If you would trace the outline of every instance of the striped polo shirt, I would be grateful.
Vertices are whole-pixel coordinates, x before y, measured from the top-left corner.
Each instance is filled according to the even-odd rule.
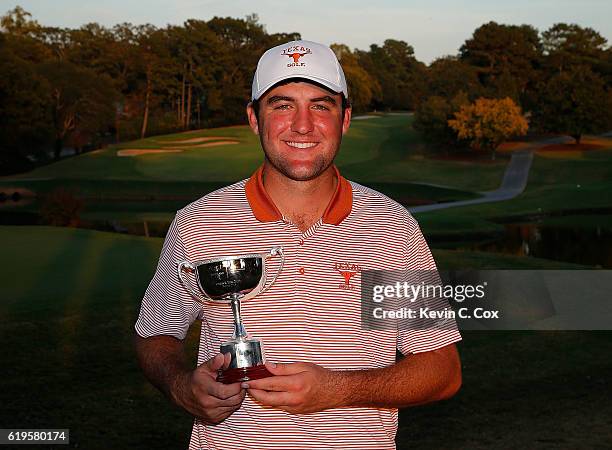
[[[356,370],[386,367],[396,362],[396,349],[405,355],[433,350],[461,340],[458,330],[366,330],[361,324],[360,272],[366,270],[394,270],[435,269],[435,263],[417,223],[405,208],[378,192],[345,179],[336,170],[337,186],[331,201],[321,218],[304,233],[281,214],[264,190],[261,166],[250,178],[208,194],[179,211],[169,229],[155,274],[146,291],[135,328],[140,336],[170,335],[182,340],[195,319],[201,321],[198,365],[218,354],[221,343],[231,338],[233,329],[232,309],[226,304],[201,304],[194,301],[177,277],[177,262],[187,260],[194,262],[215,257],[268,252],[273,246],[283,246],[286,262],[277,279],[268,290],[241,304],[243,321],[248,333],[263,340],[267,360],[286,363],[302,361],[315,363],[332,370]],[[315,413],[295,415],[276,409],[261,407],[247,395],[241,407],[223,422],[216,425],[207,425],[195,420],[188,449],[393,449],[398,423],[398,409],[366,407],[338,408]],[[279,258],[271,258],[267,268],[269,278],[278,268]]]

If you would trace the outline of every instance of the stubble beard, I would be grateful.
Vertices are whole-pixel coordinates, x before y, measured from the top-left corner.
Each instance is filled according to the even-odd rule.
[[[333,155],[328,161],[323,155],[319,155],[314,161],[310,168],[297,170],[294,168],[286,161],[281,158],[272,156],[267,150],[263,140],[263,134],[260,132],[260,141],[265,157],[266,161],[270,163],[276,170],[289,179],[296,181],[310,181],[317,178],[327,170],[332,164],[338,152],[341,140],[341,137],[338,143],[338,147],[333,154]]]
[[[329,168],[333,162],[333,160],[327,161],[322,157],[317,158],[314,162],[311,167],[307,169],[303,168],[297,169],[293,167],[286,161],[276,158],[271,157],[268,152],[264,150],[266,160],[279,172],[285,177],[294,181],[309,181],[317,178]]]

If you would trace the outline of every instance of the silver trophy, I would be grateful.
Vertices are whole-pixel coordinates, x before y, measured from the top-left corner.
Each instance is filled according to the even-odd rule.
[[[195,262],[183,261],[178,263],[178,275],[181,282],[195,300],[203,304],[210,302],[219,303],[229,303],[233,312],[234,328],[232,339],[221,344],[220,353],[229,354],[231,358],[228,367],[219,371],[217,380],[227,384],[272,376],[265,367],[265,358],[262,342],[248,334],[243,324],[241,316],[241,301],[245,301],[264,292],[274,283],[284,264],[284,256],[282,247],[274,247],[267,253],[220,257]],[[269,283],[267,283],[266,260],[276,256],[280,257],[279,267]],[[194,272],[199,290],[195,290],[185,274]]]

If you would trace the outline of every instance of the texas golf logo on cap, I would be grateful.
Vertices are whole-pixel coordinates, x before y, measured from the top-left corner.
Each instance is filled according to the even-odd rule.
[[[311,48],[297,45],[299,46],[291,46],[283,50],[282,55],[287,56],[293,59],[293,62],[287,64],[287,67],[301,67],[306,66],[306,63],[299,61],[301,57],[308,54],[312,54]]]

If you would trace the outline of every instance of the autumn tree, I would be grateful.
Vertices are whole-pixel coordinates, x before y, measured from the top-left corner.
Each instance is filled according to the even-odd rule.
[[[493,160],[495,156],[495,149],[509,137],[525,135],[529,126],[527,120],[523,115],[520,108],[510,98],[496,99],[479,98],[474,103],[462,106],[458,112],[454,114],[455,118],[448,121],[448,125],[457,133],[458,138],[469,141],[472,148],[479,150],[490,150]]]

